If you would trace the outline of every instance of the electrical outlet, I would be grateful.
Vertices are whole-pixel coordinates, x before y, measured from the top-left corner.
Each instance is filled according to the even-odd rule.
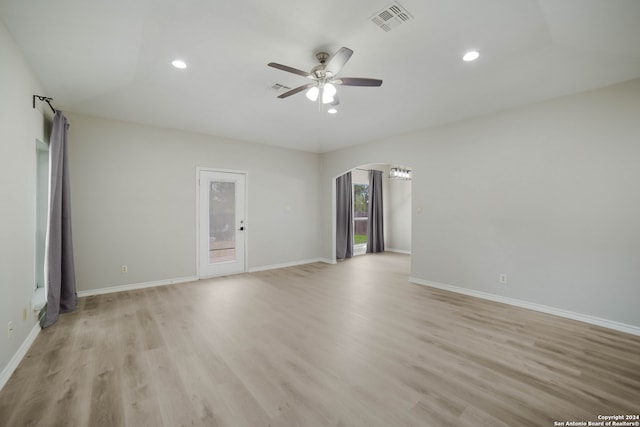
[[[13,334],[14,329],[13,328],[13,323],[14,322],[10,321],[8,323],[8,337],[11,338]]]
[[[126,265],[122,265],[121,268],[121,273],[127,273],[128,271],[128,266]]]
[[[507,275],[503,273],[499,275],[499,282],[502,284],[507,284]]]

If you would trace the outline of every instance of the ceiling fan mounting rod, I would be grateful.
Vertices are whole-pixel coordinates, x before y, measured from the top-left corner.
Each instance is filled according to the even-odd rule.
[[[324,64],[329,57],[330,56],[329,53],[325,52],[317,52],[315,56],[316,56],[317,60],[322,64]]]

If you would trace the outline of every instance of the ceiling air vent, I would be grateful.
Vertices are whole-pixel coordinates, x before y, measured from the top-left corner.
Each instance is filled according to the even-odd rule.
[[[286,90],[290,90],[291,88],[285,85],[279,83],[275,83],[272,85],[272,89],[277,90],[275,91]]]
[[[394,2],[371,17],[371,21],[374,23],[386,32],[388,32],[399,25],[414,18],[409,12],[398,3]]]

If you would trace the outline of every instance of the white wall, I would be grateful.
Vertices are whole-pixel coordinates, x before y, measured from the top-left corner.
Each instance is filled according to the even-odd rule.
[[[324,236],[331,236],[331,217],[327,202],[331,200],[331,181],[333,177],[357,164],[378,161],[411,166],[413,170],[412,193],[412,276],[422,280],[446,284],[566,310],[640,327],[640,310],[636,307],[640,297],[640,213],[640,79],[613,86],[483,117],[324,154],[322,160]],[[499,273],[508,273],[509,285],[498,284]],[[324,255],[330,257],[332,244],[325,241]]]
[[[387,179],[389,173],[387,173],[384,180],[388,182],[388,190],[385,194],[389,195],[384,199],[385,203],[388,207],[388,211],[385,220],[388,225],[388,237],[386,240],[386,250],[403,252],[404,253],[411,253],[411,217],[412,213],[411,208],[412,186],[412,182],[407,180],[391,179]]]
[[[319,155],[308,153],[123,122],[106,120],[75,114],[67,114],[70,123],[69,136],[73,224],[78,290],[82,291],[194,276],[196,272],[196,167],[205,167],[248,171],[248,209],[247,228],[249,269],[318,258],[321,252],[319,217]],[[128,265],[128,274],[120,273],[121,265]]]
[[[0,21],[0,211],[0,386],[9,363],[36,324],[36,318],[30,307],[35,285],[34,269],[36,157],[36,139],[45,140],[45,119],[39,105],[37,110],[32,108],[32,94],[42,94],[40,85],[2,22]],[[13,338],[8,338],[7,329],[9,320],[14,324]],[[22,319],[23,309],[27,309],[27,320]]]

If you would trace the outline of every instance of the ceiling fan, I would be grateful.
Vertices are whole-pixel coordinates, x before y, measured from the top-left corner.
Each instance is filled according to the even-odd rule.
[[[313,101],[318,101],[319,108],[322,109],[322,104],[338,105],[339,101],[336,94],[337,92],[335,85],[353,86],[363,86],[378,87],[382,85],[382,80],[370,78],[348,77],[337,77],[338,73],[351,57],[354,52],[350,49],[342,46],[335,54],[331,56],[326,52],[319,52],[315,55],[320,63],[309,72],[304,71],[278,63],[270,62],[268,66],[305,77],[313,81],[312,82],[292,89],[277,97],[283,99],[303,91],[307,90],[306,97]]]

